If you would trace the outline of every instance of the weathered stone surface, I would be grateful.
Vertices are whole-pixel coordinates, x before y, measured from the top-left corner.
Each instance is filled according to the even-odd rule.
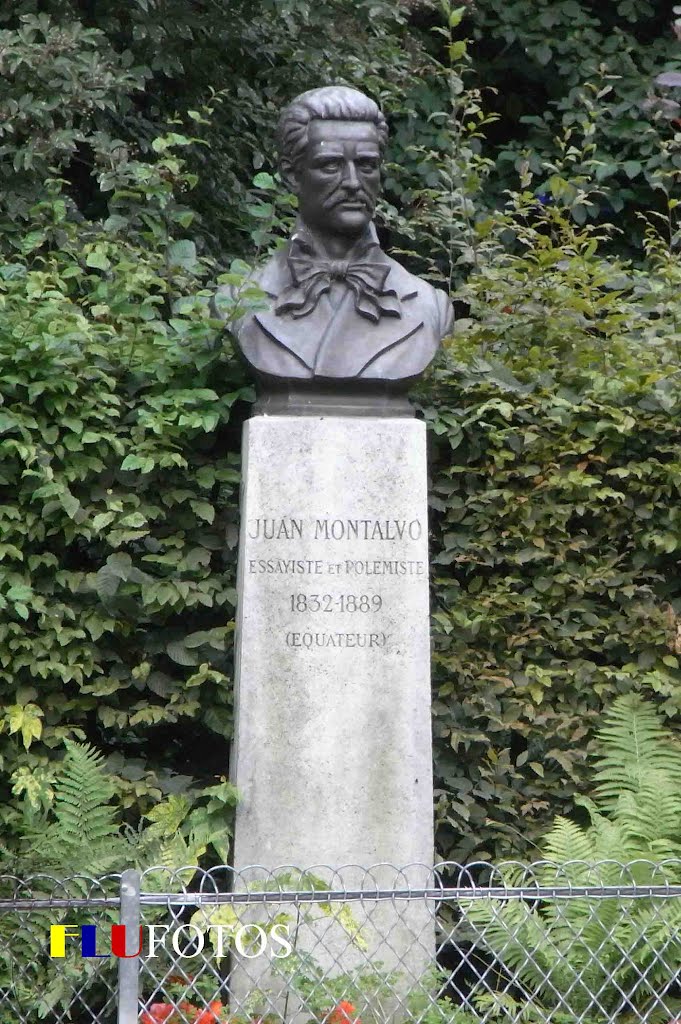
[[[243,798],[237,810],[234,864],[237,870],[256,863],[270,870],[243,875],[239,887],[286,864],[311,871],[334,888],[426,886],[430,880],[433,851],[425,425],[411,418],[258,416],[245,426],[239,579],[236,740],[232,776]],[[296,951],[308,952],[328,975],[367,969],[367,962],[396,973],[383,1009],[386,1022],[432,961],[434,949],[433,906],[421,901],[351,901],[333,906],[333,916],[288,904],[249,910],[247,919],[263,923],[282,910],[295,922]],[[267,991],[274,1007],[290,1021],[307,1019],[271,961],[266,957],[236,965],[232,977],[235,1006],[248,1004],[254,985]],[[361,942],[351,942],[340,910],[361,930]],[[368,877],[356,866],[379,864]],[[384,863],[413,866],[398,873]]]
[[[417,420],[262,416],[251,419],[244,429],[244,485],[241,520],[237,654],[237,731],[232,776],[243,797],[237,812],[234,864],[237,868],[256,863],[271,868],[284,863],[306,867],[313,864],[433,863],[425,426]]]

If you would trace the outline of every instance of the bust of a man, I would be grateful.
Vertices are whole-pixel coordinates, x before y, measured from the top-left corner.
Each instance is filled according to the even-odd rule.
[[[305,91],[282,111],[277,131],[281,177],[298,198],[299,213],[296,228],[288,244],[254,272],[253,280],[266,294],[269,308],[248,314],[232,326],[240,351],[264,390],[285,386],[301,391],[308,387],[383,393],[404,391],[428,366],[452,324],[453,310],[447,294],[413,275],[381,250],[372,219],[380,187],[382,157],[387,137],[387,124],[377,104],[363,93],[340,85]]]

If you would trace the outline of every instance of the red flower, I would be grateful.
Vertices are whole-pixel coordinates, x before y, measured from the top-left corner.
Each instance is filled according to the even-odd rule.
[[[362,1024],[356,1015],[356,1008],[349,1001],[343,1000],[325,1017],[325,1024]]]
[[[218,1015],[224,1008],[222,1002],[218,1000],[211,1001],[207,1009],[201,1010],[195,1005],[187,1001],[183,1001],[178,1004],[177,1008],[186,1020],[195,1024],[220,1024],[221,1019]],[[140,1019],[140,1024],[171,1024],[180,1018],[173,1016],[175,1009],[170,1003],[155,1003],[150,1006],[148,1010],[143,1012]],[[344,1024],[340,1020],[337,1024]]]
[[[141,1024],[163,1024],[168,1021],[174,1011],[174,1007],[170,1004],[166,1003],[155,1003],[150,1006],[148,1011],[144,1011],[141,1016]]]
[[[218,1014],[223,1008],[222,1001],[216,1000],[210,1003],[208,1009],[205,1009],[198,1014],[194,1020],[194,1024],[219,1024],[220,1020]]]

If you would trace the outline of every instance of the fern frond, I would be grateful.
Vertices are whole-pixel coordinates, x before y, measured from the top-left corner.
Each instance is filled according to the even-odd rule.
[[[96,846],[109,837],[118,833],[115,808],[108,803],[112,796],[113,788],[103,769],[104,757],[89,745],[65,740],[67,752],[56,778],[54,786],[55,795],[54,808],[57,828],[63,841],[83,848]]]
[[[605,895],[598,899],[577,896],[534,903],[509,899],[460,902],[461,910],[479,940],[521,985],[528,1002],[537,999],[555,1024],[569,1021],[626,1020],[631,1007],[623,993],[635,992],[635,1008],[645,1007],[647,1020],[659,994],[669,990],[681,952],[681,912],[672,901],[649,899],[626,900],[618,896]],[[616,700],[598,737],[600,744],[597,800],[581,799],[592,820],[586,829],[559,816],[541,846],[546,861],[533,869],[540,886],[593,885],[614,889],[626,883],[675,882],[681,871],[671,863],[662,868],[654,862],[679,855],[681,848],[681,751],[654,708],[634,695]],[[505,875],[507,887],[518,882]]]
[[[646,774],[653,770],[665,773],[676,788],[681,790],[681,749],[675,737],[665,728],[655,707],[647,703],[638,694],[627,694],[616,699],[605,715],[605,723],[597,735],[600,752],[596,759],[595,794],[602,809],[613,811],[623,791],[636,792]]]
[[[198,850],[194,845],[191,838],[187,842],[179,831],[173,836],[164,838],[158,845],[155,859],[157,863],[170,871],[174,871],[184,866],[196,864],[203,850]]]
[[[636,844],[617,819],[610,819],[603,815],[594,818],[590,830],[594,847],[593,861],[597,864],[589,879],[589,884],[602,885],[617,885],[623,882],[621,863],[641,858],[640,844]]]
[[[557,816],[551,829],[543,841],[543,856],[547,859],[561,864],[570,861],[582,861],[587,862],[594,859],[594,847],[591,835],[577,824],[562,816]]]
[[[654,848],[662,849],[669,847],[668,856],[675,856],[674,847],[678,854],[678,845],[674,840],[681,835],[681,792],[674,784],[668,773],[655,769],[642,770],[636,791],[626,791],[621,794],[615,807],[614,815],[627,837],[641,848],[642,855],[651,854]]]

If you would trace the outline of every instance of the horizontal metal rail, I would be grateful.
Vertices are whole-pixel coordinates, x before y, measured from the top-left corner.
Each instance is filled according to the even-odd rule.
[[[456,887],[452,888],[376,889],[321,890],[214,892],[140,892],[139,903],[146,906],[195,906],[313,903],[427,900],[439,902],[457,902],[475,900],[519,900],[528,901],[582,899],[610,899],[681,898],[681,885],[638,885],[634,886],[586,886]],[[120,907],[120,897],[71,898],[0,899],[0,912],[64,909],[115,908]]]

